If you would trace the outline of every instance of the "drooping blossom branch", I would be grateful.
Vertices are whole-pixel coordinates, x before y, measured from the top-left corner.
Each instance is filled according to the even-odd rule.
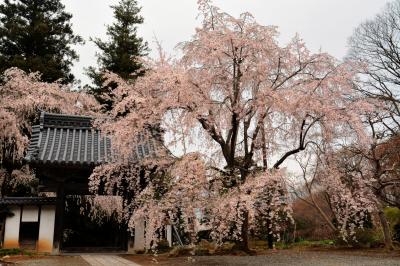
[[[126,190],[127,196],[131,187],[135,192],[135,208],[131,209],[130,216],[147,215],[152,233],[156,234],[164,223],[160,220],[173,220],[176,210],[182,210],[188,221],[205,197],[211,218],[215,224],[224,222],[215,210],[224,208],[232,210],[229,214],[236,228],[237,239],[245,239],[253,215],[255,195],[274,193],[269,187],[269,177],[274,175],[283,166],[285,162],[295,154],[300,154],[311,144],[326,142],[333,145],[339,140],[345,138],[353,142],[368,143],[361,115],[372,106],[353,89],[358,65],[351,62],[340,62],[326,53],[311,53],[297,35],[285,46],[278,44],[276,27],[259,25],[251,14],[245,13],[236,18],[220,10],[209,1],[199,1],[200,16],[204,19],[191,40],[178,45],[182,55],[178,58],[168,58],[161,50],[159,59],[145,59],[146,74],[133,84],[125,81],[112,73],[108,73],[108,81],[119,85],[114,91],[118,100],[109,114],[111,119],[101,122],[101,128],[113,138],[113,143],[120,154],[119,162],[100,169],[92,178]],[[153,166],[163,170],[162,178],[149,174],[149,180],[140,188],[134,187],[142,177],[128,170],[126,177],[131,182],[121,183],[116,171],[125,165],[136,144],[136,136],[146,130],[154,129],[155,125],[163,135],[164,148],[176,147],[178,141],[184,141],[185,156],[165,165],[165,155],[147,159],[145,164],[138,163],[139,169],[151,161]],[[198,154],[195,161],[201,160],[205,170],[190,172],[183,162],[193,157],[190,152]],[[188,190],[181,185],[187,185],[185,176],[204,190],[200,198],[196,189]],[[230,226],[214,226],[213,235],[224,235]],[[154,187],[153,180],[162,180],[160,187]],[[267,189],[258,191],[252,186],[256,184]],[[172,149],[165,154],[180,154]],[[269,221],[277,222],[268,213]],[[114,188],[107,192],[115,195]],[[101,185],[93,181],[94,187]],[[161,219],[153,220],[157,215]]]

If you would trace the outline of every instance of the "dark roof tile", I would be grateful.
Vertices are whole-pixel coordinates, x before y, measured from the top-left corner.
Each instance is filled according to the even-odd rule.
[[[99,130],[93,128],[92,124],[93,118],[85,116],[65,115],[48,113],[42,112],[40,119],[40,125],[36,125],[32,127],[32,138],[25,158],[29,163],[64,164],[97,165],[111,160],[111,156],[113,155],[110,138],[101,134]],[[156,153],[155,149],[156,145],[154,139],[144,137],[144,134],[139,134],[137,143],[132,158],[136,161]]]
[[[56,197],[5,197],[0,199],[0,206],[19,205],[54,205],[56,202]]]

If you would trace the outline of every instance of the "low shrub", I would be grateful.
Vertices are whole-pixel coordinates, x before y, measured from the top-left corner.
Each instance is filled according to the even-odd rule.
[[[169,256],[174,257],[189,255],[193,255],[194,254],[193,247],[185,246],[174,246],[170,252],[169,251]]]
[[[206,248],[197,246],[194,249],[194,254],[197,256],[205,256],[213,254],[214,253],[210,253],[210,250]]]
[[[162,253],[171,250],[171,246],[170,248],[169,243],[167,240],[160,240],[162,241],[158,242],[157,249],[157,251]]]
[[[392,233],[392,237],[394,241],[399,242],[400,242],[400,209],[396,207],[386,207],[384,211],[388,221],[389,222]]]
[[[231,242],[224,242],[224,243],[216,248],[215,253],[221,255],[227,254],[231,254],[237,247],[237,245],[235,243]]]
[[[336,242],[338,246],[349,246],[357,248],[375,248],[380,247],[382,242],[382,238],[381,234],[378,229],[370,228],[366,228],[364,229],[360,229],[356,230],[355,237],[355,239],[350,239],[346,241],[345,241],[341,238],[337,238]]]
[[[205,253],[205,250],[207,250],[207,253],[211,255],[215,253],[217,251],[218,247],[216,243],[212,242],[203,239],[198,243],[197,247],[199,251],[197,252],[201,253]]]

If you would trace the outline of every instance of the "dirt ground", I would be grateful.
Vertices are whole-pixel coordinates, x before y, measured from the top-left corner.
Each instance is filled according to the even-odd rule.
[[[7,261],[12,263],[11,265],[37,266],[91,266],[86,262],[79,256],[32,256],[34,257],[26,256],[12,256],[11,258],[6,260]]]
[[[359,266],[400,265],[400,252],[388,252],[348,251],[305,251],[281,250],[266,253],[262,255],[252,256],[193,256],[171,257],[164,255],[155,256],[149,255],[128,255],[123,257],[144,266],[155,265],[165,265],[182,266],[186,265],[201,266],[245,266],[250,265],[254,266],[263,265],[284,265],[317,266],[321,265],[334,266],[342,265],[355,266]]]
[[[282,265],[317,266],[323,265],[330,266],[371,266],[388,265],[392,266],[400,265],[400,251],[386,252],[379,250],[278,250],[276,251],[267,251],[255,256],[192,256],[170,257],[166,254],[157,256],[151,255],[121,255],[125,258],[143,266],[157,265],[164,266],[168,265],[179,266],[184,266],[188,265],[195,266],[245,266],[250,265],[254,266],[275,265]],[[6,259],[15,265],[34,266],[90,266],[79,256],[36,256],[32,257],[26,256],[14,256]]]

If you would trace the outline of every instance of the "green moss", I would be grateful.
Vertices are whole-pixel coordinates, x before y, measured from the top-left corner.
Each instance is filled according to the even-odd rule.
[[[24,251],[20,249],[16,248],[12,248],[14,249],[0,249],[0,256],[13,255],[20,255],[24,253]]]
[[[293,243],[289,244],[282,242],[280,242],[276,243],[275,247],[278,249],[287,249],[295,247],[300,248],[308,248],[313,247],[311,248],[326,247],[331,247],[335,246],[336,242],[333,240],[328,239],[328,240],[311,241],[307,240],[303,240]]]

